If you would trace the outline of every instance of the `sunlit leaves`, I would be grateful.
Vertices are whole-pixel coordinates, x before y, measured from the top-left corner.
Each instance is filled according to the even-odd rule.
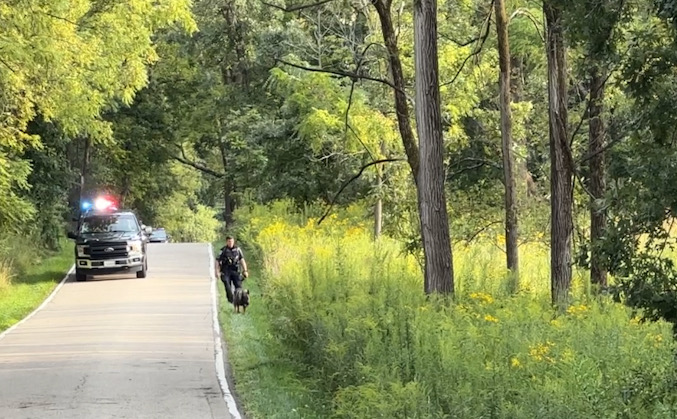
[[[118,104],[131,104],[136,92],[147,84],[147,67],[158,60],[153,41],[153,34],[164,28],[177,25],[190,32],[197,28],[191,16],[189,0],[127,0],[123,1],[87,0],[58,0],[42,1],[18,0],[0,4],[0,164],[4,169],[0,171],[0,211],[6,218],[14,214],[22,214],[27,218],[31,213],[30,206],[15,195],[16,188],[25,188],[30,165],[20,160],[27,147],[40,147],[39,137],[26,135],[27,124],[38,115],[48,121],[58,122],[61,129],[70,136],[85,135],[97,142],[112,139],[111,125],[102,118],[102,113],[114,108]]]

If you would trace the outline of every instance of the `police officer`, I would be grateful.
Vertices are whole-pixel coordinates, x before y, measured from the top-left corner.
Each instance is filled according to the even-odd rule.
[[[248,277],[247,265],[242,251],[239,247],[235,245],[235,241],[233,237],[227,235],[226,240],[226,246],[223,247],[216,261],[216,271],[224,285],[226,291],[226,295],[229,302],[233,303],[233,288],[241,288],[243,279]],[[239,270],[241,264],[243,273],[241,277]]]

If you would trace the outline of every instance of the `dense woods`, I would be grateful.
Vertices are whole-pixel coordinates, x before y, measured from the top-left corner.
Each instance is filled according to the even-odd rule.
[[[115,196],[149,225],[166,227],[176,240],[213,242],[224,232],[237,232],[263,261],[277,260],[279,249],[268,242],[277,221],[289,229],[277,239],[307,237],[303,252],[330,245],[298,226],[327,235],[359,228],[369,233],[357,241],[365,259],[350,260],[355,264],[383,264],[392,257],[381,245],[400,255],[410,289],[404,291],[389,282],[398,280],[389,266],[355,273],[373,282],[382,273],[384,293],[413,293],[411,304],[442,311],[438,297],[454,304],[499,290],[505,299],[520,299],[538,289],[528,301],[547,301],[565,314],[581,304],[611,304],[617,322],[623,310],[610,300],[638,310],[641,319],[677,323],[677,271],[674,266],[674,214],[677,209],[677,114],[673,109],[677,91],[677,2],[670,0],[284,0],[53,0],[41,2],[14,0],[0,4],[0,261],[6,276],[22,273],[24,251],[47,254],[65,246],[64,236],[83,199],[105,192]],[[377,413],[398,416],[412,408],[410,418],[451,412],[455,399],[442,396],[443,381],[417,382],[413,374],[420,366],[407,364],[398,391],[412,395],[399,411]],[[331,324],[333,316],[305,313],[317,322],[296,323],[299,313],[280,303],[293,297],[271,284],[270,304],[289,319],[293,332],[320,348],[329,341],[311,341],[310,324]],[[350,391],[359,371],[335,366],[336,381],[324,388],[341,410],[358,396]],[[304,298],[336,302],[338,277],[325,277]],[[448,327],[463,316],[453,310],[417,331]],[[469,274],[465,267],[477,255],[487,258],[486,272]],[[435,412],[415,410],[415,398],[435,398]],[[396,315],[373,302],[375,319]],[[285,271],[283,259],[267,272],[272,278]],[[441,360],[422,346],[410,352]],[[374,290],[361,297],[391,301]],[[314,358],[306,362],[319,370],[327,366]],[[389,365],[403,366],[404,352]],[[341,346],[335,353],[358,355]],[[328,270],[350,271],[340,263]],[[297,279],[304,276],[292,268],[288,274]]]

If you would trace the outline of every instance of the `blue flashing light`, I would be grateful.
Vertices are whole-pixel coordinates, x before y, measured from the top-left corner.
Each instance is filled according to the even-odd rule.
[[[81,206],[83,210],[87,210],[91,208],[92,207],[92,203],[90,202],[83,202]]]

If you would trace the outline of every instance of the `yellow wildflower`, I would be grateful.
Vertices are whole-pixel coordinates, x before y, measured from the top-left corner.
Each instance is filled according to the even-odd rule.
[[[567,309],[567,313],[571,315],[577,316],[581,316],[589,310],[589,308],[582,304],[580,305],[575,305],[571,306]]]
[[[484,316],[484,320],[491,322],[498,323],[499,320],[495,317],[491,315],[488,314]]]
[[[548,340],[544,343],[530,346],[529,351],[529,356],[530,356],[537,361],[541,361],[546,360],[550,362],[555,362],[549,355],[551,348],[556,345]]]
[[[515,368],[517,368],[521,367],[521,363],[518,358],[514,357],[511,360],[511,366]]]
[[[494,300],[492,296],[488,294],[484,293],[479,293],[475,292],[477,293],[471,293],[470,296],[472,299],[477,300],[482,303],[489,304],[493,303]]]

